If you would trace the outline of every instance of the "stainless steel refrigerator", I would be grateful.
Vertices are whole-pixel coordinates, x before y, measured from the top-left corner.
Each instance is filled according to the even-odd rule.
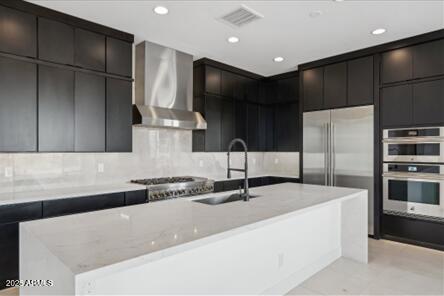
[[[374,135],[373,106],[356,107],[303,113],[303,183],[311,184],[368,189],[369,193],[369,202],[368,206],[369,212],[369,234],[374,234],[373,221],[373,203],[374,189],[373,184],[374,176],[373,167]]]

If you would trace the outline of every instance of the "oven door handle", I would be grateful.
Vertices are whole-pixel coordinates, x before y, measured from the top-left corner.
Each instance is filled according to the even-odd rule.
[[[431,177],[420,175],[422,176],[411,174],[400,174],[384,173],[382,176],[387,179],[394,180],[412,181],[425,182],[444,182],[444,177]]]
[[[401,138],[403,139],[397,138],[387,138],[382,140],[383,143],[396,144],[402,144],[409,143],[413,144],[415,143],[419,144],[436,143],[443,143],[444,141],[444,137],[417,137],[415,138]]]

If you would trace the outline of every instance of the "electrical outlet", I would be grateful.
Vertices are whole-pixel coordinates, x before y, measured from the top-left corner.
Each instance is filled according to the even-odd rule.
[[[274,160],[274,164],[278,164],[279,162],[279,158],[275,158]]]
[[[284,263],[284,255],[283,253],[279,253],[278,256],[278,268],[282,268]]]
[[[204,165],[204,164],[203,160],[199,160],[199,167],[203,167]]]
[[[255,166],[256,163],[256,158],[252,158],[252,161]]]
[[[98,165],[97,169],[99,173],[103,173],[104,171],[104,164],[102,163],[98,163]]]
[[[4,174],[6,178],[10,178],[13,177],[13,168],[11,167],[5,167],[4,170]]]

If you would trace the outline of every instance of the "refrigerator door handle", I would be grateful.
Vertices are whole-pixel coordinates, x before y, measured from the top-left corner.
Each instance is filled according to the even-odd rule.
[[[331,158],[330,165],[331,169],[330,172],[330,180],[331,178],[330,185],[335,187],[336,183],[335,173],[336,161],[335,142],[335,127],[334,123],[331,123],[330,126],[330,152]]]
[[[324,125],[324,133],[323,131],[324,139],[324,185],[328,186],[329,178],[329,133],[329,125],[330,124],[326,123]]]

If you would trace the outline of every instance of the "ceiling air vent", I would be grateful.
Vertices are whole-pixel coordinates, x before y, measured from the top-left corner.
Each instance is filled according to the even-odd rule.
[[[220,19],[224,22],[228,24],[237,28],[239,28],[254,21],[258,20],[264,17],[262,15],[248,7],[244,5],[241,5],[241,7],[221,17]]]

